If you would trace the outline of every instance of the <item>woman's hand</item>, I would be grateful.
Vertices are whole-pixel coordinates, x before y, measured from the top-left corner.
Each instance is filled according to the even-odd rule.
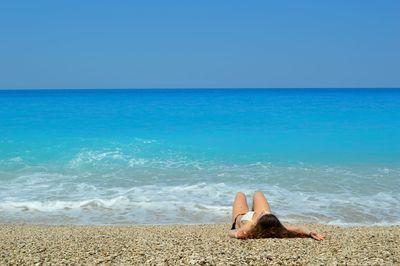
[[[310,235],[310,237],[318,241],[321,241],[325,239],[325,236],[317,233],[318,232],[311,231],[309,235]]]

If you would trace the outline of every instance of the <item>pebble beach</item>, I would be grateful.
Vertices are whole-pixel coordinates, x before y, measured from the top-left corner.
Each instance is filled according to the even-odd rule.
[[[311,229],[326,235],[326,240],[321,242],[310,239],[272,239],[244,240],[232,239],[227,236],[229,224],[183,225],[106,225],[102,226],[86,225],[42,225],[20,224],[0,224],[0,265],[157,265],[400,265],[400,226],[368,227],[342,227],[327,225],[305,225]]]

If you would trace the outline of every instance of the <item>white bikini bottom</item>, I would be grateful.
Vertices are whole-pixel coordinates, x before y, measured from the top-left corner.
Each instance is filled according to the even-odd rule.
[[[242,216],[240,221],[242,222],[247,221],[251,221],[253,217],[254,213],[254,211],[250,211],[245,214],[243,215]]]

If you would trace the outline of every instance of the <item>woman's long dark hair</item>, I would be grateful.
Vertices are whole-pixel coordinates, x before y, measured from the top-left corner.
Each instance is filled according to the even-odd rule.
[[[250,230],[249,235],[250,238],[284,238],[303,237],[303,236],[291,231],[287,230],[275,215],[271,214],[265,214],[259,218],[256,225]]]

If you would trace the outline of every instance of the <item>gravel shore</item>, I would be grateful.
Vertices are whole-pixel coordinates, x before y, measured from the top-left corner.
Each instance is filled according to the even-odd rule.
[[[400,265],[400,226],[374,227],[355,227],[347,228],[325,225],[306,225],[311,229],[327,235],[327,240],[320,242],[309,239],[275,239],[243,240],[231,239],[226,235],[230,225],[223,224],[205,225],[106,226],[78,225],[37,225],[15,224],[0,224],[0,265],[241,265],[380,265]]]

